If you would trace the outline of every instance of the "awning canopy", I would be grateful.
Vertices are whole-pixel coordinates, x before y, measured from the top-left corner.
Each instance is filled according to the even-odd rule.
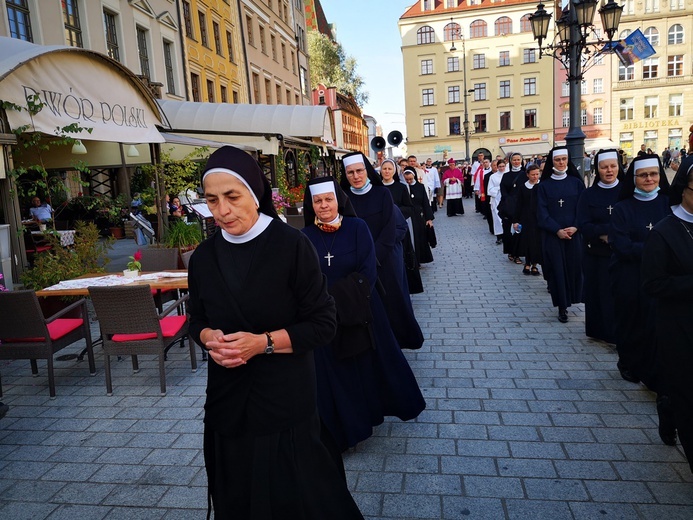
[[[504,154],[519,153],[525,157],[535,155],[546,155],[551,149],[551,144],[548,142],[534,142],[530,143],[525,143],[507,144],[499,146]]]
[[[618,149],[618,145],[609,139],[605,138],[598,138],[594,139],[585,139],[585,151],[589,153],[589,152],[596,151],[600,149]]]
[[[83,130],[66,133],[72,138],[125,143],[152,143],[165,141],[156,128],[169,126],[166,120],[148,89],[128,68],[106,56],[90,50],[65,46],[41,46],[12,38],[0,37],[0,90],[3,100],[24,108],[22,110],[4,109],[13,129],[28,125],[27,131],[56,135],[56,129],[76,123]],[[27,109],[28,99],[43,106],[33,116]]]
[[[183,102],[167,100],[156,100],[170,123],[170,128],[177,133],[221,134],[243,136],[259,136],[268,140],[290,138],[309,139],[319,146],[324,142],[334,142],[334,128],[330,110],[328,106],[274,105]]]

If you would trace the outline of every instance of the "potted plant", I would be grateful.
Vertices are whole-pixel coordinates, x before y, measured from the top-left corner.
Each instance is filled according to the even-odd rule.
[[[115,198],[111,199],[105,203],[102,214],[108,222],[110,234],[116,239],[120,239],[124,238],[123,220],[127,214],[127,209],[124,198],[121,194]]]
[[[136,278],[139,274],[142,268],[140,260],[141,260],[142,254],[140,250],[139,250],[134,253],[134,255],[129,257],[131,261],[127,263],[127,269],[123,270],[123,275],[128,278]]]
[[[203,239],[203,235],[198,223],[188,224],[181,220],[171,222],[161,242],[162,247],[177,248],[179,251],[179,268],[184,268],[184,264],[182,259],[182,255],[187,252],[194,250]]]
[[[299,185],[288,190],[287,201],[289,205],[286,211],[287,215],[301,215],[302,211],[304,196],[305,188],[303,185]]]

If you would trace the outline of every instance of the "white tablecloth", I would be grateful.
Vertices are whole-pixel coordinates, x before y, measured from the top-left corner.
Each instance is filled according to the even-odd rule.
[[[50,232],[57,232],[60,236],[60,242],[63,247],[67,247],[73,245],[74,245],[74,241],[76,230],[60,230],[52,231]],[[32,231],[32,234],[37,235],[41,235],[44,233],[41,231]]]

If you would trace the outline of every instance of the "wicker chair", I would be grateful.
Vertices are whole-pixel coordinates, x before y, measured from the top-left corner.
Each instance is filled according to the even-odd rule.
[[[177,248],[152,247],[141,250],[141,263],[143,271],[157,271],[174,270],[178,269],[178,265],[179,252]],[[170,301],[175,301],[179,296],[177,289],[170,289],[164,290],[156,289],[152,289],[152,294],[154,298],[154,302],[160,314],[163,312],[163,304]]]
[[[188,298],[188,294],[178,300],[161,315],[157,314],[152,299],[151,288],[147,285],[113,287],[89,287],[89,292],[99,321],[103,342],[105,361],[107,394],[112,395],[112,386],[110,356],[132,356],[133,369],[135,373],[139,371],[137,355],[144,354],[158,355],[161,394],[166,395],[165,372],[164,364],[166,351],[178,341],[187,337],[190,353],[192,372],[197,370],[197,362],[193,342],[188,333],[187,315],[167,315],[180,307]]]
[[[86,348],[91,376],[96,373],[86,302],[85,298],[75,302],[47,319],[44,317],[35,292],[27,290],[0,292],[0,359],[6,360],[23,359],[30,359],[32,372],[36,376],[38,372],[37,359],[46,359],[47,363],[50,398],[56,396],[53,360],[53,355],[58,351],[81,339],[86,340]],[[62,318],[73,310],[79,310],[79,318]],[[0,383],[0,398],[2,395],[2,388]]]

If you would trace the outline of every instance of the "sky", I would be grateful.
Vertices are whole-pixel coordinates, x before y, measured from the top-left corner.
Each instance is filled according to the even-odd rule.
[[[364,80],[364,90],[369,93],[369,100],[363,108],[364,114],[373,116],[382,127],[384,137],[392,130],[399,130],[406,137],[402,56],[400,35],[397,23],[401,15],[417,0],[320,0],[328,22],[336,25],[336,35],[346,54],[355,58],[357,62],[357,72]]]

